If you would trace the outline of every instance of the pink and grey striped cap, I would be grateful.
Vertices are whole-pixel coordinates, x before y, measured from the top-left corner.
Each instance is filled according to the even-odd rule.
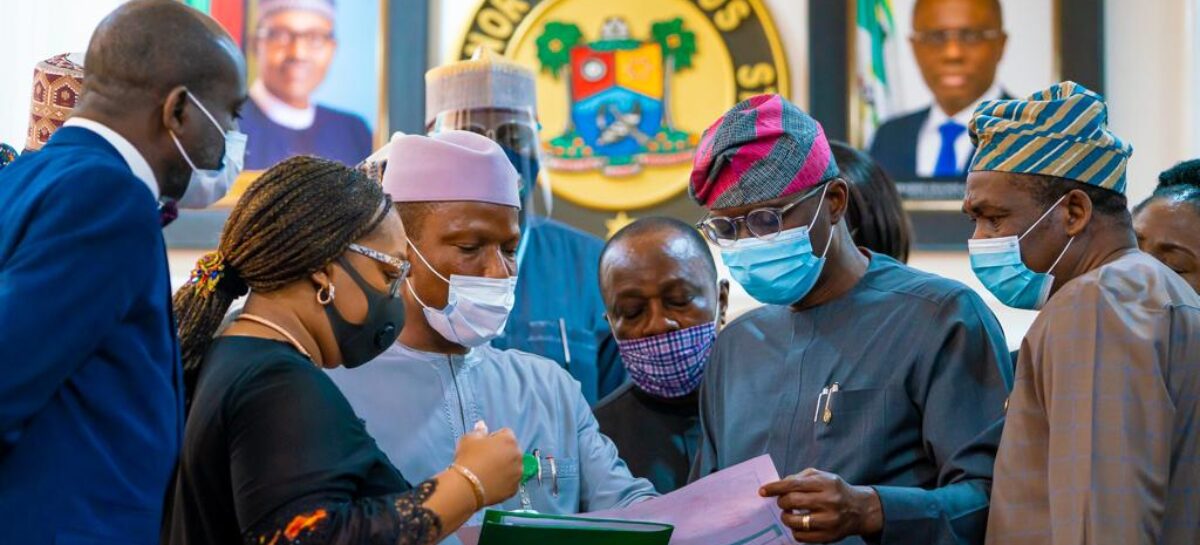
[[[709,210],[744,206],[802,192],[838,176],[839,171],[820,123],[779,95],[769,94],[752,97],[736,105],[704,131],[694,158],[688,194],[698,203]]]

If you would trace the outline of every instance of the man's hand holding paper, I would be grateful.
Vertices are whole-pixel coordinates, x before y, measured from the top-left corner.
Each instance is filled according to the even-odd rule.
[[[825,543],[834,542],[856,535],[871,536],[882,531],[883,519],[881,505],[877,495],[871,487],[851,485],[835,474],[810,468],[785,479],[765,485],[759,490],[760,496],[777,498],[776,504],[782,511],[781,522],[790,528],[795,541],[809,543]]]

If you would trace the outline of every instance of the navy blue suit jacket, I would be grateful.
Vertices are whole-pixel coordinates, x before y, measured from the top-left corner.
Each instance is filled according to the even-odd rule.
[[[922,128],[930,114],[931,106],[915,112],[890,119],[881,124],[875,134],[869,153],[876,162],[896,181],[910,181],[921,179],[916,173],[918,140]],[[1011,100],[1011,96],[1006,92],[1001,92],[1000,99]]]
[[[930,107],[916,112],[890,119],[878,127],[869,151],[872,157],[895,181],[910,181],[918,178],[916,171],[918,138],[922,127],[930,113]]]
[[[120,543],[149,545],[158,541],[164,499],[180,447],[183,427],[181,371],[170,306],[170,288],[165,250],[155,198],[110,144],[87,128],[63,127],[40,152],[26,154],[0,172],[0,348],[0,542],[27,545]]]
[[[244,164],[248,170],[263,170],[295,155],[313,155],[354,166],[372,153],[372,135],[366,123],[359,116],[317,104],[313,124],[306,129],[297,130],[282,126],[269,119],[253,100],[248,100],[243,109],[240,127],[249,137]]]

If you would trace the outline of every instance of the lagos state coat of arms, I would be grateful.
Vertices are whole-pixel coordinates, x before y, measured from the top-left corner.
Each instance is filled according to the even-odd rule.
[[[631,38],[628,25],[623,18],[613,17],[605,20],[599,40],[582,44],[580,29],[572,23],[548,22],[537,40],[539,64],[542,70],[556,73],[560,79],[567,79],[569,113],[563,133],[547,141],[548,165],[552,168],[575,171],[600,169],[608,176],[630,175],[641,170],[642,165],[663,165],[689,161],[698,137],[696,133],[675,128],[670,117],[670,84],[675,71],[690,68],[695,49],[695,35],[684,27],[681,18],[653,23],[651,40],[643,41]]]
[[[479,46],[489,48],[537,71],[537,115],[541,124],[542,157],[557,196],[592,209],[624,211],[650,206],[674,197],[686,189],[692,156],[703,130],[734,103],[759,93],[788,93],[788,74],[781,43],[767,11],[758,0],[483,0],[472,14],[471,22],[460,43],[459,56],[468,59]]]

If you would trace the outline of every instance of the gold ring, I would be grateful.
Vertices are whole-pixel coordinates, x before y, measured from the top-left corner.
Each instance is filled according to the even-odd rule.
[[[803,529],[806,533],[811,531],[811,514],[806,514],[802,517],[801,521]]]

